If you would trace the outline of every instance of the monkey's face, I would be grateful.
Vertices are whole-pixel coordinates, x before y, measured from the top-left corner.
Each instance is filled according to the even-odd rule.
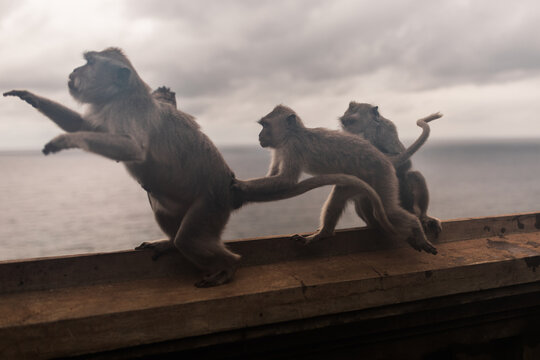
[[[278,148],[290,137],[291,133],[295,132],[300,125],[301,127],[301,121],[297,118],[295,113],[289,108],[282,105],[278,105],[268,114],[257,122],[263,127],[259,135],[259,142],[262,147]]]
[[[131,73],[130,69],[118,61],[102,56],[94,52],[89,52],[85,54],[86,64],[73,70],[69,77],[68,86],[71,94],[75,99],[84,103],[104,103],[111,99],[120,92],[125,91],[129,84],[129,80]]]
[[[266,115],[257,122],[262,126],[262,130],[259,134],[259,140],[261,147],[266,148],[266,147],[275,148],[280,145],[280,141],[279,136],[281,132],[279,131],[280,127],[279,121],[280,115],[280,110],[277,106],[275,109]]]
[[[354,102],[351,102],[348,108],[342,117],[339,118],[341,123],[342,127],[345,131],[357,134],[362,133],[365,129],[373,124],[373,122],[378,122],[379,115],[377,106],[373,106],[369,104],[362,104]]]
[[[259,140],[261,147],[265,148],[268,147],[274,148],[276,144],[275,141],[275,136],[274,136],[272,123],[266,119],[266,117],[261,119],[258,123],[262,126],[262,130],[259,134]]]

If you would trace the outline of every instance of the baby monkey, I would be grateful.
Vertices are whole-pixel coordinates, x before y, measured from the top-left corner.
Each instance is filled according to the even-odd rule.
[[[391,159],[398,157],[407,150],[399,139],[396,127],[393,122],[380,115],[378,107],[363,103],[357,103],[353,101],[340,119],[341,125],[346,132],[361,135],[383,153]],[[426,232],[436,238],[442,230],[441,221],[437,218],[426,215],[429,202],[429,194],[425,178],[420,172],[411,170],[412,162],[408,159],[402,162],[394,163],[399,183],[400,202],[402,207],[419,218]],[[429,125],[417,123],[424,130],[420,138],[411,147],[420,147],[429,135]]]
[[[172,91],[168,87],[162,86],[153,91],[151,95],[154,99],[163,103],[167,103],[171,105],[176,108],[177,106],[176,97],[176,93]]]
[[[283,105],[278,105],[258,122],[263,128],[259,135],[260,146],[272,148],[272,159],[267,177],[244,181],[236,180],[242,192],[251,194],[272,192],[278,189],[287,189],[297,182],[302,172],[316,175],[333,174],[345,174],[352,175],[368,183],[380,197],[387,216],[395,231],[390,232],[383,230],[388,235],[407,241],[413,248],[433,254],[437,253],[436,249],[427,239],[418,218],[399,206],[398,183],[392,162],[365,139],[355,135],[321,128],[306,128],[293,110]],[[354,201],[356,211],[368,224],[382,226],[373,215],[373,209],[365,197],[356,196],[349,186],[335,186],[322,209],[320,230],[307,237],[304,241],[309,242],[328,237],[333,235],[337,223],[349,199]]]

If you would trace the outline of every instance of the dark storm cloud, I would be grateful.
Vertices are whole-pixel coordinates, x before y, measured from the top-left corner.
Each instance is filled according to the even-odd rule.
[[[529,10],[535,3],[523,1],[513,2],[510,9],[507,4],[484,1],[467,2],[399,1],[378,1],[376,8],[369,2],[347,1],[298,1],[292,2],[206,1],[204,6],[191,2],[130,3],[130,10],[134,16],[168,22],[175,31],[166,35],[171,50],[165,70],[171,79],[178,79],[179,91],[186,97],[230,91],[235,85],[244,85],[242,80],[249,81],[280,75],[289,79],[316,84],[330,79],[334,81],[374,72],[381,69],[391,68],[408,74],[411,80],[406,86],[411,89],[441,87],[463,83],[487,83],[507,78],[524,77],[538,73],[540,65],[540,48],[535,30],[540,19],[538,12]],[[174,40],[181,40],[186,28],[197,41],[186,44],[181,41],[176,45]]]
[[[496,2],[484,0],[475,1],[381,0],[374,5],[372,1],[216,1],[162,1],[123,1],[124,20],[132,24],[140,20],[153,20],[154,34],[146,38],[128,37],[125,29],[103,31],[103,25],[115,25],[107,22],[97,23],[86,35],[94,41],[102,37],[101,46],[116,45],[126,48],[137,65],[160,81],[174,85],[183,96],[193,97],[226,93],[252,82],[263,83],[274,78],[319,86],[330,81],[335,83],[389,68],[404,75],[408,81],[396,85],[405,89],[424,89],[474,83],[479,84],[523,78],[540,73],[540,45],[537,34],[540,13],[536,1]],[[3,32],[9,32],[36,44],[32,54],[25,54],[2,66],[2,80],[8,87],[33,85],[45,90],[49,86],[64,86],[65,71],[79,64],[72,58],[92,45],[64,28],[62,39],[44,39],[42,32],[53,20],[35,13],[27,22],[7,25],[3,21],[22,4],[0,0],[0,19]],[[72,48],[79,42],[77,53],[67,53],[66,42]],[[48,69],[40,72],[27,71],[33,66]],[[42,47],[48,51],[39,53]]]

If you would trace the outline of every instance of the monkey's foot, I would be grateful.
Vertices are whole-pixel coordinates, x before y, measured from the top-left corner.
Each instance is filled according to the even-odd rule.
[[[317,232],[313,234],[308,236],[304,236],[297,234],[294,235],[290,238],[293,239],[293,240],[303,244],[303,245],[307,245],[327,238],[333,236],[333,234],[324,234],[320,232]]]
[[[437,250],[429,240],[425,239],[420,239],[412,237],[408,237],[407,241],[415,250],[420,251],[424,251],[431,254],[435,255],[437,254]]]
[[[194,284],[196,287],[203,288],[212,287],[221,285],[226,284],[232,281],[236,268],[230,268],[232,269],[221,270],[215,273],[204,276],[202,280],[199,281]]]
[[[307,245],[310,241],[305,237],[301,235],[297,234],[296,234],[292,236],[291,235],[291,239],[303,245]]]
[[[442,230],[442,224],[440,220],[434,217],[427,216],[420,219],[421,220],[422,226],[425,232],[429,237],[433,239],[437,239]]]
[[[176,251],[176,248],[172,242],[168,240],[159,240],[161,241],[145,242],[141,243],[140,245],[135,248],[135,250],[141,250],[152,249],[153,251],[152,260],[156,260],[163,255],[171,252]]]

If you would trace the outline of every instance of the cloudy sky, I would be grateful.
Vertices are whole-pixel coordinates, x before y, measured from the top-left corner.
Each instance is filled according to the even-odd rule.
[[[12,1],[0,0],[0,91],[26,89],[82,110],[69,96],[65,82],[72,69],[82,64],[81,52],[115,46],[123,48],[144,80],[153,88],[166,84],[176,91],[179,107],[197,118],[203,129],[217,144],[256,144],[259,126],[254,122],[280,102],[290,106],[303,118],[307,126],[337,128],[337,117],[344,112],[350,99],[379,105],[382,114],[396,123],[403,139],[412,139],[419,134],[415,119],[440,110],[446,117],[433,124],[432,139],[507,138],[540,138],[540,1],[451,0],[447,1],[410,0],[390,1],[329,0],[255,1],[100,1]],[[0,97],[0,149],[38,149],[61,130],[28,105],[16,99]]]

